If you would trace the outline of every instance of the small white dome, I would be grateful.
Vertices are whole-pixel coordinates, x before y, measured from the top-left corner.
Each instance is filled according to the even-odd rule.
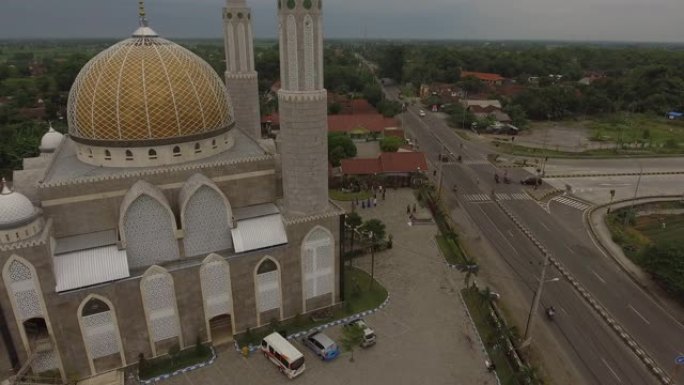
[[[4,227],[5,228],[23,225],[37,215],[36,209],[27,197],[20,193],[11,191],[7,186],[3,177],[2,182],[2,190],[0,194],[0,228]]]
[[[40,146],[39,148],[41,152],[54,152],[60,144],[64,137],[64,135],[58,132],[50,125],[49,131],[43,135]]]

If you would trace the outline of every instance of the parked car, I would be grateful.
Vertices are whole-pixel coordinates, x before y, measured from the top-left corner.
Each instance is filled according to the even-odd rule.
[[[374,345],[376,342],[376,336],[373,329],[368,326],[363,319],[357,319],[344,325],[344,327],[353,327],[355,326],[360,328],[363,332],[363,339],[360,346],[365,348]]]
[[[520,183],[524,185],[541,185],[542,183],[542,178],[534,176],[531,176],[524,179],[522,179]]]
[[[420,111],[419,109],[419,115],[420,117],[424,117],[426,116],[426,112],[425,111],[421,109]]]
[[[306,346],[319,356],[322,360],[327,361],[332,360],[338,356],[340,352],[336,343],[326,335],[321,332],[316,331],[304,337],[303,342],[305,346]]]

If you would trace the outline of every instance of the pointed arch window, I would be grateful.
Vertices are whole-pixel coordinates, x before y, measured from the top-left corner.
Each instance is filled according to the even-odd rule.
[[[216,139],[213,139],[212,142],[212,149],[216,149],[217,148],[217,144]]]
[[[179,146],[175,146],[172,151],[173,151],[173,157],[180,157],[182,155],[181,150]]]
[[[276,261],[269,257],[265,257],[263,261],[259,264],[255,270],[256,297],[257,303],[257,319],[259,324],[261,324],[261,317],[262,313],[278,309],[280,309],[280,315],[282,318],[282,305],[281,280],[279,267]]]
[[[194,147],[194,151],[196,154],[201,153],[201,147],[200,143],[195,143]]]
[[[84,343],[86,347],[92,374],[97,374],[98,370],[95,365],[94,360],[118,354],[119,361],[117,365],[125,364],[125,359],[123,354],[116,314],[111,303],[107,299],[95,295],[91,295],[82,302],[79,309],[79,322]]]
[[[105,158],[103,159],[107,160],[111,160],[111,154],[110,150],[106,149],[105,152]]]
[[[152,160],[156,160],[158,158],[156,150],[152,149],[151,148],[148,152],[149,159]]]
[[[128,161],[132,161],[134,159],[133,154],[131,150],[126,150],[125,155],[125,159]]]

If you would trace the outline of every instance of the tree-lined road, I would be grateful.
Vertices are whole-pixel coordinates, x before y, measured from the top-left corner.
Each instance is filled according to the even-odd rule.
[[[403,124],[417,140],[420,149],[435,162],[439,153],[451,153],[462,156],[463,163],[442,164],[442,194],[452,194],[451,186],[458,185],[458,201],[516,275],[524,282],[534,282],[539,273],[543,256],[491,198],[486,199],[493,191],[501,197],[500,202],[518,217],[535,236],[608,311],[646,351],[650,353],[663,370],[671,371],[674,357],[684,350],[684,327],[624,274],[612,259],[602,254],[594,245],[583,226],[581,211],[559,201],[551,203],[550,208],[563,214],[559,217],[553,216],[532,199],[523,199],[524,187],[516,182],[530,173],[520,169],[509,169],[510,178],[516,183],[508,185],[496,184],[493,177],[495,172],[503,173],[489,163],[486,156],[491,150],[483,144],[463,141],[442,120],[430,115],[420,119],[414,106],[401,116]],[[642,384],[657,383],[656,379],[594,311],[586,303],[567,282],[550,284],[545,287],[542,303],[560,307],[562,314],[553,326],[560,341],[564,341],[577,366],[589,383],[610,384]],[[650,170],[658,170],[660,162],[646,159],[642,164]],[[620,169],[622,162],[606,160],[606,169]],[[385,87],[389,97],[397,97],[397,88]],[[602,161],[591,160],[591,168],[600,169]],[[526,287],[532,297],[535,285],[527,283]],[[678,169],[670,163],[663,170]],[[570,161],[563,161],[563,166],[572,168]],[[483,200],[473,200],[477,196],[484,196]]]

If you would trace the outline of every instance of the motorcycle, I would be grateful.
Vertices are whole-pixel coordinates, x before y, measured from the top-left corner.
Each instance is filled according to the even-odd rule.
[[[494,174],[494,177],[495,181],[497,184],[500,183],[499,175],[498,174]]]
[[[547,317],[550,321],[555,317],[556,311],[554,307],[553,306],[549,306],[551,307],[546,308],[545,312]]]

